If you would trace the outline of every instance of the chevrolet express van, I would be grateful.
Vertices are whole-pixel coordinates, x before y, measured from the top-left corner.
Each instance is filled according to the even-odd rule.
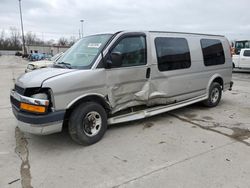
[[[101,139],[107,129],[107,125],[136,120],[162,113],[201,101],[208,107],[215,107],[220,101],[223,91],[230,90],[232,86],[232,61],[229,42],[224,36],[189,33],[167,32],[158,32],[154,31],[144,32],[132,32],[124,31],[113,34],[102,34],[84,37],[72,46],[52,67],[33,71],[19,77],[16,81],[15,86],[11,93],[11,100],[13,112],[18,120],[18,127],[25,132],[42,135],[61,132],[63,125],[68,126],[69,133],[73,140],[80,144],[88,145],[95,143]]]

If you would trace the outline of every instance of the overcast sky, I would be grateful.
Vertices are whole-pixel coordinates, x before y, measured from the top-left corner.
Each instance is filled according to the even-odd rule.
[[[154,0],[97,0],[22,0],[23,19],[25,32],[30,31],[35,32],[41,39],[43,35],[46,40],[52,38],[56,39],[61,36],[68,37],[73,35],[77,37],[80,27],[80,19],[84,19],[84,35],[106,32],[113,32],[121,30],[161,30],[172,31],[195,32],[218,34],[226,35],[230,39],[240,39],[245,38],[250,39],[250,0]],[[18,0],[0,0],[0,29],[7,30],[10,26],[14,26],[20,29],[20,22]]]

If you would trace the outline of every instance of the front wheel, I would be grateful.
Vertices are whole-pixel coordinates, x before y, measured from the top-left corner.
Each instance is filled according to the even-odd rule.
[[[221,99],[222,93],[222,89],[220,84],[216,82],[213,82],[210,87],[209,91],[209,95],[208,99],[203,102],[204,105],[208,107],[213,107],[217,106]]]
[[[97,142],[102,138],[106,131],[107,127],[107,115],[103,107],[100,105],[94,102],[87,102],[81,104],[74,109],[70,117],[69,122],[69,133],[72,139],[79,144],[85,145],[89,145],[93,144]]]

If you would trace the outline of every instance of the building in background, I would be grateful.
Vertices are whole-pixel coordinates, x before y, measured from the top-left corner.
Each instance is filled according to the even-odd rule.
[[[70,46],[66,46],[52,45],[26,45],[27,51],[28,54],[35,53],[43,53],[47,54],[54,55],[61,52],[65,52]]]

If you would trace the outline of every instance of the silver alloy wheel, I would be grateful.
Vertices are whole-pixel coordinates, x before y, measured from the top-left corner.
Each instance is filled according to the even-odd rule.
[[[220,93],[218,88],[215,87],[215,89],[214,87],[211,93],[211,99],[212,103],[216,103],[218,101]]]
[[[98,112],[94,111],[92,111],[88,113],[85,117],[83,123],[83,130],[86,135],[90,137],[92,137],[98,134],[101,128],[102,124],[102,120],[101,116]]]

